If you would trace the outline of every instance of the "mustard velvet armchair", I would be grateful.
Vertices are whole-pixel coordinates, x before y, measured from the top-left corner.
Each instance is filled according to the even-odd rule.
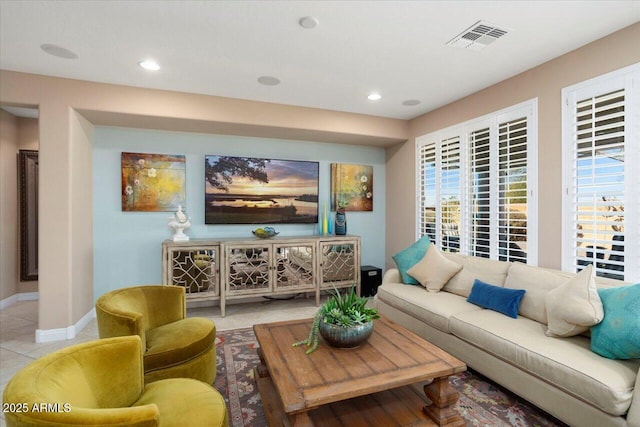
[[[56,351],[32,362],[14,375],[8,383],[3,394],[3,408],[9,409],[4,415],[8,427],[39,426],[158,426],[228,426],[228,415],[223,397],[213,387],[198,380],[183,378],[160,380],[145,386],[143,374],[143,361],[140,338],[136,335],[85,342]]]
[[[197,317],[187,318],[185,290],[182,286],[148,285],[118,289],[102,295],[96,302],[96,315],[100,338],[133,335],[139,336],[143,345],[144,374],[146,383],[169,378],[191,378],[200,380],[208,384],[213,384],[216,373],[216,357],[215,348],[216,328],[213,320]]]

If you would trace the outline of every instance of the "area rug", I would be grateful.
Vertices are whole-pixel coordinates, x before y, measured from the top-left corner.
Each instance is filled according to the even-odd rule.
[[[230,427],[261,427],[268,426],[260,397],[254,377],[254,367],[260,362],[256,352],[258,344],[251,328],[219,332],[217,335],[217,374],[214,387],[224,395],[228,407]],[[467,372],[450,377],[450,383],[460,394],[456,407],[468,426],[489,427],[511,426],[524,427],[537,427],[566,426],[564,424],[487,379],[472,371]]]

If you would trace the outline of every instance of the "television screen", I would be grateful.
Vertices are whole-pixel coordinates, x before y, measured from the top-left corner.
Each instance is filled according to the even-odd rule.
[[[295,223],[318,223],[318,200],[319,166],[318,162],[207,155],[205,159],[205,224],[262,224]]]

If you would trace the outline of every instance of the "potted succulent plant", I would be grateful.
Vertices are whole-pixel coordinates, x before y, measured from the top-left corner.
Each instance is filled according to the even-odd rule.
[[[377,310],[366,306],[368,299],[357,295],[354,286],[342,296],[334,287],[334,292],[329,298],[319,309],[314,318],[308,338],[293,344],[293,346],[308,345],[306,355],[312,352],[317,348],[319,334],[331,345],[342,348],[350,348],[359,346],[369,338],[373,330],[373,319],[379,318]]]

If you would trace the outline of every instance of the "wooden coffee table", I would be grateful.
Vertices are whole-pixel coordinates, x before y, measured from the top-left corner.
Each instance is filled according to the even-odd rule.
[[[260,346],[259,350],[262,363],[256,370],[256,377],[265,412],[270,426],[318,426],[347,425],[351,427],[362,426],[465,426],[464,421],[453,407],[459,397],[447,380],[449,376],[466,370],[465,364],[407,329],[383,317],[374,321],[374,333],[366,343],[355,349],[339,349],[331,347],[322,340],[314,352],[307,356],[305,346],[293,347],[292,343],[305,339],[309,335],[312,319],[298,320],[254,325],[254,331]]]

